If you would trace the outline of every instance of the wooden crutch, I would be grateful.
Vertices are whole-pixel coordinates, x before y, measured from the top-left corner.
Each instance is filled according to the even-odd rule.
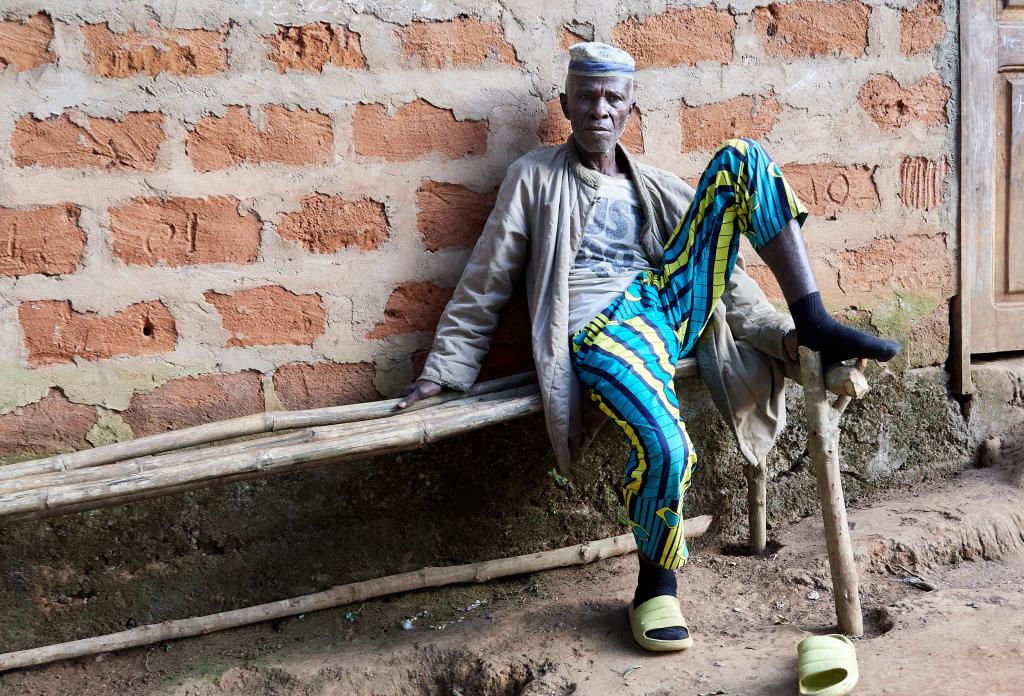
[[[828,401],[820,354],[805,347],[800,347],[799,351],[806,412],[809,451],[817,479],[839,630],[846,635],[858,637],[863,635],[863,620],[860,603],[858,574],[854,560],[839,467],[839,419],[851,400],[852,396],[839,396],[831,406]],[[861,377],[866,364],[866,360],[858,360],[855,367]]]
[[[767,471],[764,463],[756,465],[748,463],[743,467],[748,486],[749,544],[750,554],[756,556],[764,553],[767,545]],[[863,372],[863,365],[850,366],[840,363],[829,367],[824,374],[824,386],[826,391],[840,397],[847,397],[842,404],[843,410],[850,399],[861,399],[870,389]],[[809,396],[805,390],[805,400]]]

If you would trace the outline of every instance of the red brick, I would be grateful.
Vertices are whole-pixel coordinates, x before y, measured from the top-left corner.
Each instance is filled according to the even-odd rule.
[[[164,72],[180,76],[210,75],[226,69],[226,50],[222,45],[227,32],[198,29],[164,29],[152,23],[146,31],[112,32],[106,23],[81,26],[86,42],[85,58],[92,71],[103,77],[126,77],[141,73],[151,76]]]
[[[774,95],[755,98],[744,94],[725,101],[701,106],[690,106],[684,103],[681,108],[682,151],[715,151],[724,140],[736,137],[745,137],[757,140],[771,132],[778,120],[781,108]]]
[[[943,290],[952,280],[950,262],[947,254],[945,238],[942,234],[930,235],[921,234],[908,237],[900,240],[878,239],[859,249],[840,253],[839,286],[844,292],[868,293],[892,290]]]
[[[731,13],[711,7],[670,9],[662,14],[642,19],[633,17],[615,26],[613,30],[613,43],[627,51],[634,57],[638,69],[653,67],[668,67],[682,64],[693,65],[706,61],[729,63],[732,59],[733,37],[736,21]]]
[[[900,52],[906,56],[930,53],[945,34],[946,28],[941,16],[941,2],[937,0],[923,0],[912,10],[901,12],[900,35]]]
[[[325,330],[326,314],[318,294],[296,294],[278,286],[264,286],[228,294],[223,294],[211,291],[204,293],[205,299],[214,306],[220,315],[223,326],[231,335],[227,346],[278,345],[282,344],[309,345]]]
[[[265,128],[257,128],[242,106],[228,106],[223,117],[209,116],[201,118],[186,139],[186,151],[196,169],[203,172],[222,169],[246,163],[278,163],[292,165],[314,165],[328,163],[333,145],[333,131],[329,117],[316,111],[293,110],[277,105],[269,105],[263,108],[267,123]]]
[[[781,57],[862,56],[866,53],[869,8],[857,0],[839,0],[835,2],[800,1],[783,4],[774,3],[753,10],[753,20],[768,55]]]
[[[408,63],[417,67],[430,68],[443,68],[455,66],[477,66],[489,61],[516,65],[517,61],[515,49],[505,40],[500,24],[483,22],[470,18],[460,18],[447,21],[416,21],[398,30],[404,59]]]
[[[564,143],[571,132],[571,125],[562,112],[559,99],[555,98],[545,103],[545,113],[538,127],[537,136],[541,143],[548,145],[556,145]],[[644,153],[644,141],[642,131],[642,120],[639,109],[634,106],[619,142],[630,152],[640,154]]]
[[[392,161],[411,161],[437,151],[449,160],[485,154],[487,146],[488,121],[457,120],[450,109],[441,109],[421,99],[403,105],[393,116],[388,116],[381,104],[358,104],[352,119],[354,148],[358,155],[380,157]]]
[[[57,389],[50,389],[46,396],[40,400],[12,412],[0,416],[0,456],[15,454],[34,454],[38,456],[87,448],[89,444],[84,438],[97,420],[95,407],[72,403]]]
[[[48,47],[53,38],[53,27],[52,22],[47,14],[40,12],[22,21],[0,21],[0,68],[12,65],[19,71],[26,71],[51,62],[55,59]]]
[[[0,207],[0,275],[15,276],[33,274],[57,275],[74,271],[80,261],[84,247],[85,235],[78,224],[79,208],[69,203],[57,206],[21,211]]]
[[[834,219],[839,211],[874,209],[880,207],[879,195],[873,177],[873,169],[863,165],[851,165],[845,166],[828,163],[814,163],[810,164],[788,164],[782,167],[783,174],[791,184],[797,195],[813,215]]]
[[[417,191],[417,228],[424,240],[425,247],[430,251],[458,247],[470,247],[475,244],[495,203],[496,191],[481,193],[457,184],[429,181],[425,181]]]
[[[355,69],[365,69],[367,65],[360,44],[360,35],[349,30],[347,26],[318,22],[301,26],[278,26],[276,35],[265,37],[269,46],[268,57],[276,66],[280,73],[290,70],[321,72],[328,63],[344,68]]]
[[[882,74],[873,77],[861,87],[858,96],[858,101],[870,117],[882,131],[894,131],[913,121],[918,121],[930,125],[946,124],[947,120],[946,113],[946,106],[951,93],[950,89],[944,85],[938,75],[933,74],[906,88],[902,87],[897,80],[890,75]]]
[[[207,199],[140,197],[123,206],[109,209],[114,255],[129,264],[179,266],[216,263],[245,263],[257,260],[260,242],[260,221],[251,213],[239,214],[238,199],[228,196],[215,196]]]
[[[411,281],[399,285],[389,297],[382,320],[367,334],[367,338],[376,339],[398,334],[421,331],[433,331],[453,291],[453,288],[442,288],[432,283]]]
[[[164,139],[161,114],[150,112],[130,112],[119,120],[72,115],[67,113],[39,120],[31,116],[25,116],[17,120],[11,142],[15,163],[21,167],[34,165],[58,168],[74,168],[89,167],[151,171],[155,168],[157,149]]]
[[[387,239],[389,224],[383,204],[368,198],[349,199],[317,193],[302,197],[300,211],[284,215],[278,227],[278,233],[284,239],[301,243],[309,252],[329,254],[333,253],[344,247],[354,246],[365,251],[376,249]]]
[[[914,157],[904,156],[900,165],[900,197],[905,206],[927,210],[937,209],[942,203],[944,197],[943,192],[947,167],[945,158],[933,161],[923,157]]]
[[[69,301],[27,301],[19,305],[18,312],[28,351],[28,361],[31,366],[73,362],[76,357],[87,360],[94,360],[122,355],[138,356],[166,352],[174,349],[177,335],[174,318],[166,307],[159,301],[132,304],[119,311],[105,315],[79,312],[72,309]]]
[[[344,363],[323,362],[312,364],[295,363],[283,365],[276,370],[273,379],[276,394],[285,408],[293,410],[359,403],[378,400],[382,397],[373,384],[374,366],[372,362]]]
[[[208,374],[196,377],[185,377],[169,381],[149,393],[134,396],[129,408],[120,415],[130,427],[135,438],[200,424],[240,417],[264,411],[261,374],[253,370],[234,374]]]

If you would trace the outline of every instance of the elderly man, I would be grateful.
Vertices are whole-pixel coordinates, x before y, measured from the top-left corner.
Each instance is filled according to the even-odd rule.
[[[699,180],[696,191],[670,172],[637,163],[618,143],[634,103],[634,59],[615,47],[593,42],[573,45],[561,107],[573,130],[566,144],[535,150],[510,165],[493,210],[438,325],[433,348],[418,379],[403,390],[401,409],[446,387],[467,391],[475,380],[501,311],[523,269],[532,324],[532,344],[549,434],[561,471],[578,459],[607,415],[622,431],[631,447],[621,491],[639,551],[639,578],[628,613],[634,639],[649,651],[682,650],[693,644],[676,596],[675,570],[687,559],[681,505],[697,460],[682,420],[672,378],[678,359],[696,353],[704,379],[749,462],[762,463],[784,421],[783,361],[793,361],[798,343],[822,352],[826,362],[858,357],[888,360],[899,351],[899,344],[864,334],[831,320],[824,308],[799,230],[808,213],[772,160],[757,143],[740,138],[722,144]],[[777,313],[737,263],[740,235],[745,235],[779,281],[793,320]]]

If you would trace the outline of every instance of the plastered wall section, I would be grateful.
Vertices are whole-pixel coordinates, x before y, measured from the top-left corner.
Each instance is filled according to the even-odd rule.
[[[662,3],[478,2],[255,1],[219,4],[70,1],[5,3],[0,30],[0,461],[11,461],[268,409],[310,407],[387,397],[417,375],[438,317],[455,285],[509,163],[535,147],[562,142],[569,130],[556,105],[567,62],[565,47],[583,38],[615,42],[637,57],[637,105],[622,141],[644,161],[670,170],[693,183],[719,141],[737,134],[759,139],[772,153],[814,214],[804,231],[829,308],[907,342],[901,368],[943,364],[949,348],[948,301],[954,288],[956,56],[955,3],[925,2]],[[530,367],[524,303],[515,299],[507,311],[482,377]],[[747,246],[753,273],[781,307],[781,292]]]

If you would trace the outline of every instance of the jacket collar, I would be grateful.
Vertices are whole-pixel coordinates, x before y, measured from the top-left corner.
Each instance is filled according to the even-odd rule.
[[[616,148],[616,155],[625,162],[637,192],[645,217],[645,223],[642,232],[642,243],[651,261],[656,264],[660,263],[663,253],[663,248],[657,237],[658,222],[646,180],[641,176],[638,164],[630,153],[618,142]],[[598,172],[583,165],[580,159],[574,136],[570,133],[565,143],[570,171],[585,184],[596,191],[600,188],[601,178]]]

